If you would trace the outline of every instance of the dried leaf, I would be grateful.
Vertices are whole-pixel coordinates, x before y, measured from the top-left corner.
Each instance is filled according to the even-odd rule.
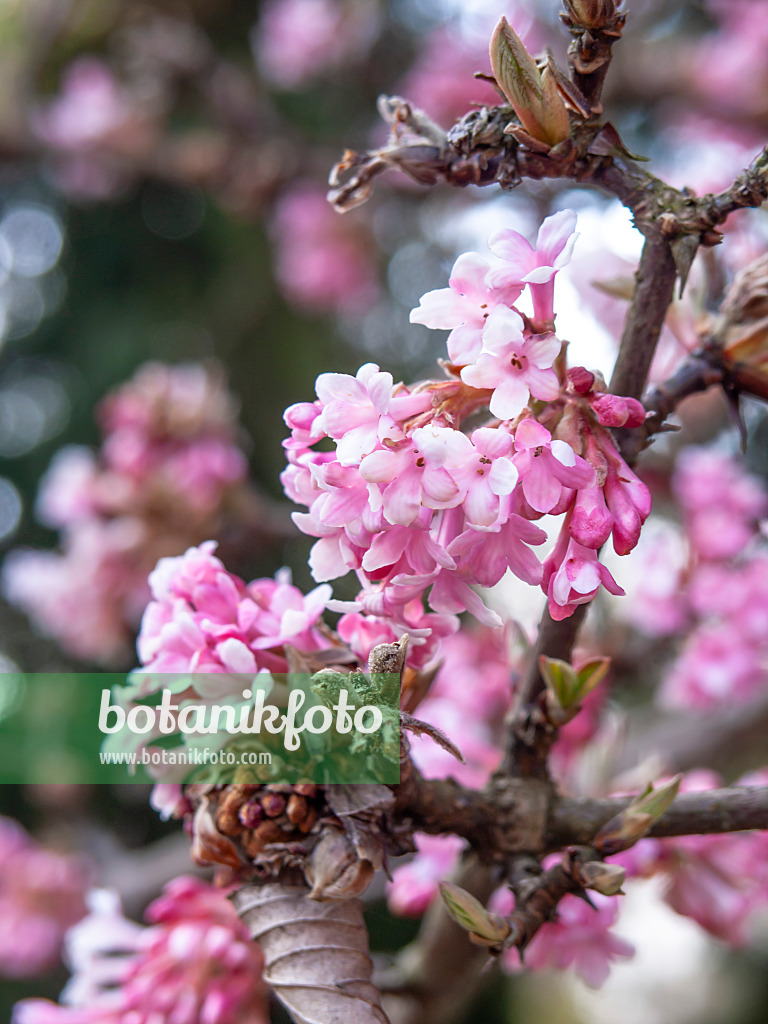
[[[217,828],[211,804],[211,798],[207,795],[203,795],[195,811],[192,827],[192,835],[191,858],[199,865],[223,864],[235,870],[243,867],[243,861],[232,841],[223,835]]]
[[[458,747],[439,729],[432,725],[405,713],[401,711],[401,724],[403,728],[418,735],[427,735],[463,765],[465,760]]]
[[[356,785],[334,785],[326,787],[326,799],[332,811],[341,821],[360,858],[369,861],[376,869],[384,865],[387,846],[387,838],[382,827],[382,818],[390,809],[394,803],[394,794],[387,786],[375,784],[360,784]]]
[[[264,979],[274,990],[297,1024],[390,1024],[381,1006],[380,994],[371,981],[372,971],[367,931],[363,922],[362,905],[357,898],[338,903],[320,903],[310,900],[305,888],[268,883],[260,886],[247,886],[234,893],[231,898],[239,914],[262,949],[265,958]]]

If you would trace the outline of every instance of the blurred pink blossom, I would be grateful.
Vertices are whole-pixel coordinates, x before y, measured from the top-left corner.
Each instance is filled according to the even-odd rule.
[[[125,1024],[129,1021],[172,1024],[268,1024],[268,997],[262,977],[263,956],[222,891],[199,879],[181,877],[168,884],[163,893],[145,912],[149,926],[144,928],[124,919],[117,896],[105,891],[96,891],[91,898],[91,913],[67,937],[68,956],[74,973],[62,996],[62,1006],[34,998],[17,1004],[12,1024]]]
[[[283,193],[276,205],[271,231],[276,250],[274,269],[278,284],[287,301],[310,313],[360,313],[370,308],[378,299],[379,287],[376,268],[371,256],[372,247],[361,224],[348,215],[343,219],[332,209],[325,197],[325,190],[309,183],[292,186]]]
[[[0,974],[9,977],[23,977],[40,973],[56,965],[60,957],[65,932],[85,914],[84,896],[88,879],[85,864],[72,857],[41,847],[12,819],[0,817],[0,940]]]
[[[550,969],[563,970],[572,967],[576,974],[591,988],[600,988],[607,979],[613,960],[632,958],[635,951],[634,946],[611,931],[617,919],[619,910],[618,899],[591,892],[589,897],[595,905],[595,910],[577,896],[567,895],[558,904],[556,921],[544,922],[525,950],[525,967],[534,970]],[[520,959],[517,949],[512,948],[503,958],[504,965],[511,970],[520,970]]]
[[[83,56],[72,62],[63,72],[60,94],[34,116],[31,124],[37,135],[50,145],[66,150],[80,150],[100,141],[119,130],[131,114],[131,106],[106,63],[94,56]]]
[[[267,0],[262,9],[260,20],[253,32],[252,42],[258,70],[271,85],[281,89],[302,89],[314,78],[326,74],[348,60],[361,61],[373,40],[376,23],[375,6],[365,1],[352,3],[341,0]]]

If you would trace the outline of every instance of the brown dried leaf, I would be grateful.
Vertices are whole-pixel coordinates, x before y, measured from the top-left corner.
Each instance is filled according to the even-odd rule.
[[[243,866],[243,861],[233,843],[218,830],[211,807],[211,798],[207,795],[203,795],[195,811],[192,828],[191,858],[199,865],[221,864],[236,870]]]
[[[432,725],[405,713],[401,711],[401,724],[403,728],[418,735],[427,735],[435,742],[449,753],[462,764],[466,763],[464,758],[459,749],[441,730]]]
[[[363,922],[362,905],[357,898],[338,903],[320,903],[311,901],[305,888],[268,883],[261,886],[247,886],[234,893],[231,898],[239,914],[262,949],[265,957],[264,979],[274,990],[297,1024],[390,1024],[381,1006],[380,994],[371,981],[372,971],[367,932]]]

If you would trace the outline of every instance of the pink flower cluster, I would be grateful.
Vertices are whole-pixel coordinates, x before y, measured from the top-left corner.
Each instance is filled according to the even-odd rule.
[[[12,819],[0,817],[0,918],[3,923],[0,929],[0,974],[9,977],[22,977],[40,973],[56,965],[60,958],[65,931],[86,914],[84,896],[87,883],[87,871],[85,865],[74,858],[41,847]]]
[[[145,912],[149,927],[144,928],[123,918],[118,898],[103,890],[93,893],[91,914],[70,932],[66,943],[74,975],[61,997],[64,1006],[33,998],[16,1005],[12,1024],[154,1024],[267,1024],[269,1019],[267,989],[262,979],[263,957],[223,892],[200,879],[180,877],[167,885],[162,895]]]
[[[693,835],[667,839],[646,839],[614,859],[623,865],[630,877],[648,877],[660,874],[665,880],[664,900],[678,913],[691,918],[712,935],[736,946],[746,943],[754,917],[768,904],[768,831],[755,831],[707,835]],[[715,773],[703,770],[687,773],[680,788],[685,792],[705,791],[722,785],[722,781]],[[764,786],[768,780],[768,770],[740,779],[737,785]]]
[[[647,631],[663,635],[689,628],[681,653],[665,678],[659,696],[669,706],[703,709],[713,708],[734,700],[748,700],[764,686],[768,641],[768,556],[758,523],[768,512],[768,495],[762,482],[745,472],[734,458],[711,450],[691,448],[679,455],[672,487],[682,512],[685,535],[660,542],[689,548],[687,562],[670,571],[666,559],[659,564],[658,549],[652,547],[637,606],[641,624]],[[658,615],[658,604],[669,610],[666,615]]]
[[[365,364],[356,375],[322,373],[316,383],[317,401],[291,406],[284,415],[292,435],[284,442],[289,463],[281,478],[288,497],[309,509],[293,516],[300,530],[318,539],[309,558],[315,580],[328,581],[354,570],[364,587],[352,609],[382,617],[420,642],[425,627],[447,632],[454,628],[446,618],[469,609],[483,624],[498,625],[499,617],[487,609],[472,587],[496,585],[507,569],[527,583],[544,587],[553,617],[563,618],[594,597],[601,585],[614,594],[622,592],[596,554],[611,534],[618,554],[632,550],[651,507],[649,491],[623,462],[606,427],[639,425],[645,414],[639,402],[602,393],[594,375],[578,367],[564,382],[555,366],[563,346],[552,332],[554,278],[573,248],[575,214],[565,211],[543,221],[535,248],[514,230],[496,231],[489,244],[498,257],[496,265],[471,252],[458,258],[447,288],[426,294],[411,318],[430,327],[450,329],[448,379],[404,387],[375,364]],[[533,522],[546,514],[565,516],[560,540],[542,567],[530,549],[547,538]],[[491,418],[468,435],[460,429],[463,419],[486,408]],[[534,319],[525,318],[513,305],[527,286],[533,298]],[[439,618],[424,615],[422,598],[429,589],[429,605]],[[336,449],[319,451],[314,446],[329,439]]]
[[[227,702],[243,706],[244,675],[252,688],[272,689],[271,672],[290,672],[284,644],[305,653],[328,648],[332,642],[320,621],[332,589],[322,584],[305,596],[291,584],[287,571],[248,583],[228,572],[214,553],[217,544],[210,540],[180,556],[162,558],[148,578],[152,597],[144,612],[137,644],[141,668],[129,676],[128,685],[116,691],[114,698],[125,709],[167,688],[181,701],[199,704]],[[189,773],[185,765],[150,769],[160,784],[153,792],[152,804],[166,817],[173,813],[182,796],[175,784]],[[150,749],[161,734],[159,727],[139,735],[122,730],[109,737],[110,749]],[[226,743],[229,735],[223,730],[211,737],[210,747]]]
[[[162,558],[148,579],[153,597],[145,611],[137,644],[140,661],[148,673],[256,673],[260,671],[289,671],[282,646],[289,643],[298,650],[308,652],[328,647],[328,638],[316,628],[332,591],[328,585],[320,585],[306,597],[290,583],[285,572],[275,578],[258,579],[248,584],[226,570],[214,553],[216,544],[211,540],[181,556]]]
[[[375,266],[371,259],[371,243],[362,224],[354,220],[354,215],[341,219],[326,201],[325,190],[311,183],[302,183],[287,188],[277,202],[272,225],[272,234],[276,249],[275,272],[279,286],[286,300],[304,311],[317,314],[361,312],[370,308],[377,300],[379,288]]]
[[[235,439],[235,408],[217,371],[198,365],[164,366],[153,362],[140,369],[134,378],[105,400],[99,412],[104,441],[98,454],[77,446],[60,450],[42,482],[38,502],[38,517],[47,525],[62,531],[62,551],[13,551],[4,565],[3,586],[6,597],[26,611],[42,632],[57,639],[65,650],[81,658],[108,664],[123,658],[148,596],[145,578],[161,553],[174,553],[214,532],[230,495],[244,480],[248,464]]]
[[[92,54],[74,59],[63,71],[58,94],[31,111],[30,126],[34,134],[53,151],[53,173],[59,187],[70,196],[83,199],[102,199],[115,194],[126,182],[126,158],[148,153],[156,144],[156,130],[149,104],[140,104],[129,90],[119,83],[107,63]]]

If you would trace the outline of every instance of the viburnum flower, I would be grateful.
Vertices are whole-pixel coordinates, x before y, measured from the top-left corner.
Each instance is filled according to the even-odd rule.
[[[153,598],[145,612],[138,641],[139,656],[146,670],[157,673],[254,672],[261,670],[288,670],[283,655],[271,652],[287,642],[300,649],[313,651],[327,645],[327,641],[315,628],[330,596],[330,587],[321,585],[305,597],[283,574],[276,579],[257,580],[247,585],[239,578],[227,572],[222,563],[214,554],[216,543],[210,540],[178,557],[161,559],[149,579]]]
[[[236,441],[235,404],[215,367],[148,363],[100,404],[98,418],[104,435],[101,449],[96,454],[80,447],[66,447],[55,457],[41,484],[37,512],[43,523],[63,529],[60,552],[13,550],[3,568],[3,589],[9,600],[25,609],[43,634],[54,637],[66,651],[86,660],[116,666],[128,658],[134,634],[148,599],[147,578],[161,551],[173,556],[221,528],[223,513],[236,507],[232,499],[244,484],[248,464]]]
[[[268,995],[262,978],[263,956],[222,891],[199,879],[182,877],[171,882],[145,912],[149,927],[144,928],[123,918],[118,897],[106,891],[95,891],[91,898],[91,913],[67,937],[68,954],[74,973],[62,996],[63,1006],[39,999],[24,1000],[14,1009],[13,1024],[126,1024],[130,1021],[163,1024],[268,1024]]]
[[[560,502],[564,488],[575,490],[591,486],[595,479],[594,469],[586,461],[576,454],[567,442],[553,438],[547,429],[530,416],[518,423],[515,433],[515,453],[514,462],[520,475],[522,492],[526,502],[535,512],[544,513],[551,512]]]
[[[554,334],[524,336],[522,319],[516,312],[503,306],[498,306],[489,315],[483,332],[482,351],[471,364],[461,369],[461,379],[474,388],[494,390],[489,403],[491,413],[503,420],[512,420],[524,410],[531,396],[546,401],[557,399],[560,389],[560,383],[553,365],[561,349],[561,343]]]
[[[411,311],[409,322],[421,324],[433,329],[451,329],[447,342],[448,352],[453,363],[460,366],[474,361],[481,352],[484,328],[491,312],[500,304],[511,306],[521,294],[523,285],[493,289],[486,281],[491,268],[490,263],[475,253],[465,253],[457,258],[449,279],[449,287],[428,292],[422,296],[419,306]]]
[[[555,274],[569,262],[577,236],[575,232],[576,214],[569,210],[563,210],[545,219],[539,229],[535,246],[531,245],[524,236],[511,229],[499,229],[491,235],[488,245],[494,255],[504,261],[503,265],[489,272],[487,281],[490,286],[502,289],[520,287],[525,284],[529,285],[533,301],[535,321],[541,326],[554,321],[553,295]]]
[[[341,465],[358,465],[363,457],[373,451],[377,444],[387,438],[400,439],[403,435],[396,425],[395,419],[404,419],[427,408],[432,400],[428,394],[412,395],[403,390],[401,394],[393,395],[393,379],[391,374],[380,371],[377,364],[369,363],[359,369],[355,377],[346,374],[324,373],[317,378],[316,392],[323,408],[316,426],[337,442],[336,456]]]
[[[471,444],[459,466],[451,467],[451,474],[464,495],[463,508],[468,523],[478,527],[490,527],[499,520],[504,497],[512,493],[518,481],[519,473],[512,459],[514,451],[514,440],[511,434],[500,428],[479,428],[471,434]]]
[[[616,582],[607,568],[598,561],[597,552],[580,544],[571,537],[565,524],[555,547],[545,561],[543,567],[542,588],[548,597],[550,614],[554,620],[560,620],[572,614],[576,606],[591,601],[601,585],[611,594],[624,596],[624,591]]]
[[[416,855],[408,864],[395,868],[387,888],[387,900],[390,910],[395,914],[407,917],[419,916],[423,914],[438,894],[440,881],[448,877],[458,861],[465,844],[464,840],[452,835],[434,836],[417,833],[413,837],[417,848]]]
[[[458,431],[432,424],[413,431],[411,438],[400,442],[394,442],[364,458],[360,465],[360,474],[367,482],[379,485],[383,513],[391,524],[409,525],[415,520],[422,506],[434,509],[453,507],[461,501],[461,492],[448,467],[453,463],[459,464],[466,454],[470,439]]]

